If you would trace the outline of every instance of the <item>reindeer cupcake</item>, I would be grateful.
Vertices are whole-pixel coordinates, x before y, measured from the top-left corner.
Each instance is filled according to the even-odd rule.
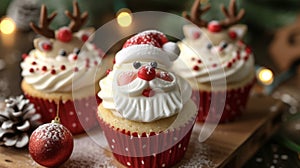
[[[69,26],[62,27],[55,31],[48,27],[56,15],[56,12],[47,17],[47,9],[43,4],[41,8],[40,22],[39,26],[32,23],[30,25],[35,32],[42,36],[34,39],[34,49],[27,54],[24,54],[23,62],[21,64],[23,80],[22,83],[22,88],[25,94],[35,106],[37,110],[42,116],[42,122],[50,122],[56,116],[57,104],[59,104],[59,113],[62,123],[73,133],[80,133],[87,129],[91,128],[97,124],[95,117],[97,106],[100,101],[96,94],[99,90],[97,83],[105,74],[110,64],[107,58],[103,59],[104,55],[94,44],[90,43],[89,36],[93,33],[94,29],[90,28],[80,30],[81,26],[86,22],[88,15],[86,11],[81,15],[77,2],[73,3],[73,14],[66,10],[66,14],[71,20]],[[74,106],[75,102],[76,108]]]
[[[233,120],[240,115],[245,108],[248,97],[255,78],[254,61],[252,51],[241,39],[245,34],[247,29],[246,25],[236,23],[241,20],[245,13],[244,8],[237,12],[236,7],[235,0],[231,0],[228,9],[223,5],[221,9],[226,18],[220,21],[212,21],[208,22],[201,19],[201,15],[210,10],[210,5],[201,9],[200,0],[195,0],[189,16],[185,11],[183,16],[195,24],[184,25],[183,30],[185,37],[179,44],[181,51],[178,61],[175,62],[173,67],[174,71],[189,81],[194,91],[194,98],[199,107],[198,117],[198,121],[203,121],[207,120],[213,122],[225,122]]]

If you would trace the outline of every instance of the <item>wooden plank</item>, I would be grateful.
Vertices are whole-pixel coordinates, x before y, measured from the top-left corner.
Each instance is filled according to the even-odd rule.
[[[272,134],[276,129],[280,120],[279,119],[283,110],[283,104],[279,101],[275,100],[270,97],[258,96],[253,96],[249,101],[247,109],[242,117],[238,120],[234,122],[218,125],[210,138],[202,143],[198,142],[198,137],[202,124],[196,124],[192,135],[190,144],[186,154],[182,161],[174,167],[187,167],[191,166],[200,167],[228,167],[233,168],[242,166]],[[102,148],[92,139],[85,135],[75,137],[75,145],[73,153],[70,159],[60,167],[122,167],[118,162],[114,160],[110,152],[107,151]],[[37,168],[41,167],[31,159],[26,149],[21,150],[12,148],[0,147],[0,168],[22,167],[26,168],[37,167]]]

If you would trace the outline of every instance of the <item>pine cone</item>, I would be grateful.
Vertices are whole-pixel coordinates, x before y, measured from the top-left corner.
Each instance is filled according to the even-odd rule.
[[[30,103],[28,99],[24,99],[23,95],[13,98],[5,99],[6,107],[3,111],[0,111],[0,145],[10,146],[14,146],[18,148],[20,148],[24,147],[28,144],[29,140],[29,137],[34,128],[36,128],[39,124],[38,120],[40,119],[40,115],[35,113],[36,109],[35,111],[34,105]]]

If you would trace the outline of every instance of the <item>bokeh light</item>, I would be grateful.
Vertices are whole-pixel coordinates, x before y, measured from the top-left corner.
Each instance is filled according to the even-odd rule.
[[[260,82],[265,85],[269,85],[273,83],[274,77],[273,73],[270,69],[264,68],[262,68],[258,70],[257,77]]]
[[[15,22],[10,18],[6,17],[2,19],[1,18],[0,27],[0,31],[4,34],[11,34],[15,31],[16,27]]]
[[[118,24],[122,27],[126,27],[130,26],[132,22],[132,18],[131,11],[128,9],[121,9],[117,14],[117,20]]]

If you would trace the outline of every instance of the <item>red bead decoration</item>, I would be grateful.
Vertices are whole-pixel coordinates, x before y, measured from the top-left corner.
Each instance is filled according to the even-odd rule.
[[[155,68],[149,67],[143,66],[145,67],[140,68],[138,72],[138,77],[144,80],[149,81],[153,80],[156,76],[156,73]]]
[[[30,73],[33,73],[34,71],[33,67],[32,69],[31,67],[29,70]]]
[[[79,70],[78,67],[75,67],[74,70],[76,72],[80,71]]]
[[[81,40],[84,42],[86,42],[89,38],[90,37],[86,34],[84,34],[81,36]]]
[[[65,27],[61,28],[58,30],[57,36],[57,39],[63,42],[68,42],[72,40],[72,35],[73,37],[71,30],[69,28]]]
[[[246,61],[249,59],[249,55],[246,55],[244,58],[245,62]]]
[[[198,62],[199,64],[203,62],[199,59],[197,62]]]
[[[29,55],[25,53],[23,54],[22,55],[22,59],[26,59],[28,56]]]
[[[47,67],[45,66],[43,66],[42,69],[42,71],[47,71]]]
[[[48,123],[40,126],[33,132],[30,138],[29,143],[29,152],[33,160],[34,160],[41,165],[48,167],[56,167],[64,163],[69,158],[72,153],[73,149],[73,137],[69,130],[62,125],[57,123]]]
[[[236,61],[235,57],[234,59],[233,57],[232,62],[235,63]]]
[[[214,68],[217,67],[217,64],[212,64],[213,69]]]
[[[73,60],[77,60],[78,59],[78,55],[74,55],[73,58]]]
[[[43,50],[46,51],[51,51],[52,49],[52,45],[49,43],[43,43],[42,46]]]
[[[228,34],[231,39],[235,40],[237,37],[237,33],[233,31],[229,31]]]
[[[66,68],[65,65],[61,65],[60,69],[63,70],[67,69]]]
[[[200,69],[196,64],[193,68],[193,70],[198,71]]]
[[[56,72],[53,68],[51,71],[52,76],[53,75],[57,73]]]
[[[32,63],[32,65],[36,65],[37,64],[34,60]]]
[[[227,67],[230,68],[232,67],[232,63],[230,62],[228,62]]]
[[[247,54],[251,54],[252,52],[251,48],[247,46],[245,50]]]

